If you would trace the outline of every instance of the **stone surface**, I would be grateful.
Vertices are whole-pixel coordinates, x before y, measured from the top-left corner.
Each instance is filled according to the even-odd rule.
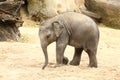
[[[120,28],[120,1],[118,0],[85,0],[85,4],[88,10],[96,13],[100,15],[101,17],[102,15],[102,23],[113,28]]]
[[[43,20],[47,18],[55,16],[56,14],[68,11],[75,11],[79,12],[79,9],[74,0],[28,0],[28,10],[30,15],[32,15],[33,19],[37,21]]]
[[[18,1],[20,2],[6,1],[5,2],[1,2],[0,5],[0,41],[8,41],[12,40],[17,41],[19,39],[20,35],[19,27],[21,27],[23,23],[22,18],[20,16],[20,8],[23,3],[24,2]]]

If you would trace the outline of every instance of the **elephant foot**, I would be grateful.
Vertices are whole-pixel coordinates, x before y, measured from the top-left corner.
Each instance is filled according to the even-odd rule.
[[[65,64],[56,64],[54,67],[54,68],[63,66]]]
[[[97,64],[91,63],[87,66],[89,67],[93,67],[97,68],[98,67]]]
[[[69,58],[65,57],[63,59],[63,64],[66,65],[67,65],[69,60],[67,59]]]
[[[71,60],[70,65],[78,66],[79,65],[79,61],[72,61]]]
[[[55,67],[60,67],[64,65],[67,65],[69,60],[67,59],[69,58],[65,57],[64,56],[63,61],[62,63],[58,63],[53,67],[57,68]]]

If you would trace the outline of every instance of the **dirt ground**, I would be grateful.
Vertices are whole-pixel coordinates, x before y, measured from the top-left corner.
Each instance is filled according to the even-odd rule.
[[[22,42],[0,42],[0,80],[120,80],[120,30],[113,29],[102,27],[100,27],[100,39],[97,56],[98,62],[98,68],[91,68],[87,67],[88,65],[88,57],[86,53],[84,52],[83,51],[81,63],[79,66],[72,66],[68,64],[68,65],[60,67],[54,68],[55,62],[55,43],[51,44],[48,48],[49,58],[49,64],[44,71],[40,68],[43,66],[44,62],[44,56],[40,46],[38,35],[38,28],[27,27],[23,27],[21,28],[20,28],[22,35],[23,39],[20,39],[24,41]],[[74,50],[73,47],[68,46],[65,52],[65,54],[71,61],[73,54]]]

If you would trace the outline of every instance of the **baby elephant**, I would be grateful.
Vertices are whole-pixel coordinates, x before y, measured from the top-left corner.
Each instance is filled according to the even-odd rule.
[[[81,55],[83,50],[87,52],[89,57],[89,66],[92,67],[97,67],[97,60],[96,58],[97,48],[99,40],[99,30],[95,22],[89,17],[85,15],[80,13],[70,12],[65,12],[45,21],[46,22],[41,23],[39,31],[39,35],[41,43],[41,46],[44,53],[45,59],[45,63],[42,69],[43,69],[47,66],[48,62],[48,59],[47,46],[51,43],[55,41],[56,41],[56,59],[57,65],[66,64],[68,63],[68,61],[67,57],[64,57],[64,52],[67,45],[73,46],[75,49],[74,56],[71,62],[70,61],[70,65],[79,65],[80,63]]]

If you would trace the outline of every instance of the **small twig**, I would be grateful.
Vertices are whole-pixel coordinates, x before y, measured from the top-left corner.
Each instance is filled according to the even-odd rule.
[[[0,11],[5,12],[3,13],[9,14],[13,16],[15,16],[15,15],[9,12],[2,9],[0,9]]]

